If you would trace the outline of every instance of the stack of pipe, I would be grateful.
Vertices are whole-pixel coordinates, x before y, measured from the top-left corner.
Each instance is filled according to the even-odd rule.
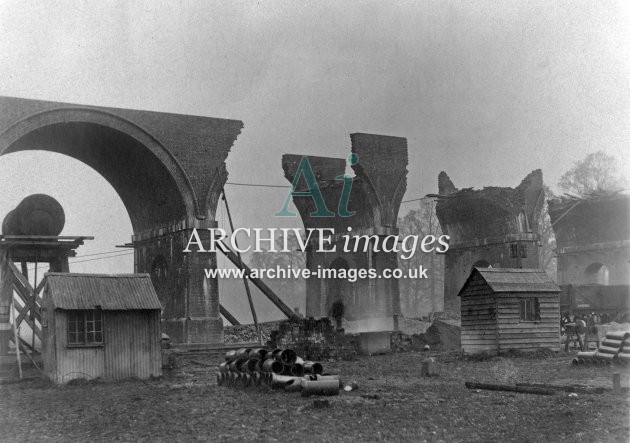
[[[263,348],[252,349],[248,348],[228,351],[225,356],[225,361],[220,364],[216,376],[218,385],[244,388],[266,386],[287,391],[300,391],[303,396],[318,395],[337,395],[341,386],[341,382],[338,375],[323,374],[323,366],[317,362],[302,360],[292,349],[276,349],[269,351]]]
[[[630,362],[630,332],[618,331],[607,332],[604,340],[596,351],[586,351],[578,352],[577,357],[573,359],[572,364],[576,365],[585,364],[599,364],[626,363]]]
[[[619,354],[618,355],[619,361],[625,364],[629,364],[630,362],[630,336],[626,336],[625,338],[624,336],[623,346]]]

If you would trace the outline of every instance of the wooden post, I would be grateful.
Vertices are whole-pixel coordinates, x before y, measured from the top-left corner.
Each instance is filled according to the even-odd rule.
[[[21,361],[20,348],[20,343],[15,322],[15,317],[13,309],[15,305],[12,298],[11,307],[11,314],[13,318],[12,324],[13,326],[14,337],[16,356],[18,364],[19,373],[19,377],[21,380],[23,376],[22,371]]]
[[[613,387],[613,391],[615,392],[619,392],[621,389],[620,377],[620,373],[613,373],[612,377]]]
[[[243,280],[245,287],[247,296],[255,327],[260,345],[264,345],[262,334],[259,326],[257,316],[253,302],[251,293],[247,279],[247,277],[243,274]],[[224,188],[222,190],[222,196],[224,201],[229,222],[231,231],[234,232],[234,228],[232,218]],[[238,249],[236,251],[240,267],[242,268],[243,263],[241,255]],[[238,246],[236,238],[234,238],[235,243],[235,247],[239,247]]]
[[[32,349],[35,349],[35,322],[36,320],[35,315],[35,311],[37,304],[37,294],[36,290],[37,286],[38,256],[37,251],[35,255],[34,282],[32,287],[33,289],[32,300],[30,313],[30,317],[33,324],[32,337],[32,344],[31,342]]]

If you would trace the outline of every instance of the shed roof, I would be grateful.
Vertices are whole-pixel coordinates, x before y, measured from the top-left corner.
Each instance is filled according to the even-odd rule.
[[[522,293],[545,292],[561,292],[561,290],[551,278],[542,269],[498,268],[474,268],[458,295],[459,297],[464,291],[473,277],[477,272],[482,278],[495,293]]]
[[[46,273],[46,288],[55,308],[76,310],[85,309],[94,309],[98,307],[104,310],[148,310],[161,309],[161,305],[150,278],[149,274],[89,274],[67,273]]]

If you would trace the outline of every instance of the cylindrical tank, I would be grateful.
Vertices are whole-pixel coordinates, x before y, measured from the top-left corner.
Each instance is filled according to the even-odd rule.
[[[2,224],[2,234],[7,235],[21,235],[20,220],[17,218],[15,209],[9,212],[5,217]]]
[[[2,227],[2,233],[5,235],[31,235],[54,236],[59,235],[63,229],[65,222],[65,214],[63,208],[54,198],[44,194],[34,194],[27,197],[12,211],[8,213],[3,222]]]

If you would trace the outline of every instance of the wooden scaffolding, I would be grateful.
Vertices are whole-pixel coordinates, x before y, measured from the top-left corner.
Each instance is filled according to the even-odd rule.
[[[51,272],[69,272],[69,258],[76,256],[76,249],[83,244],[85,240],[93,240],[88,236],[42,236],[0,235],[0,355],[7,355],[9,350],[9,342],[12,341],[22,349],[26,349],[32,353],[39,352],[39,347],[42,340],[41,319],[41,292],[43,288],[44,280],[38,283],[37,264],[47,263]],[[13,333],[19,329],[24,322],[32,332],[30,343]],[[29,276],[29,267],[34,263],[33,272],[32,285]],[[13,311],[13,324],[11,324],[11,311]]]

